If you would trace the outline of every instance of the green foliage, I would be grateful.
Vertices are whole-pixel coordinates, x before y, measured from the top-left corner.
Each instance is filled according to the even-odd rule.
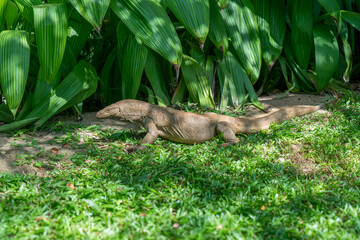
[[[46,132],[57,133],[57,137],[50,142],[58,152],[52,153],[42,148],[34,133],[28,134],[24,131],[16,131],[11,140],[12,148],[22,149],[21,144],[32,152],[20,152],[16,164],[36,169],[42,176],[0,173],[0,239],[210,239],[357,239],[360,231],[359,153],[360,135],[360,95],[349,94],[329,109],[332,115],[314,114],[271,126],[269,130],[254,134],[240,135],[241,142],[235,146],[224,146],[220,137],[203,144],[185,145],[159,139],[151,146],[141,151],[129,154],[124,149],[138,142],[145,134],[127,130],[102,129],[98,126],[85,126],[59,122],[45,125],[40,136]],[[63,154],[69,150],[74,154]]]
[[[7,104],[14,117],[15,116],[18,108],[19,108],[25,89],[29,68],[30,54],[30,50],[27,33],[24,31],[17,31],[10,30],[6,31],[2,31],[0,34],[0,84],[4,95],[7,100]]]
[[[0,65],[0,87],[2,96],[1,111],[5,114],[0,117],[8,123],[33,119],[27,116],[63,82],[79,62],[84,60],[93,66],[100,76],[99,93],[102,102],[107,105],[124,98],[143,98],[143,93],[150,96],[149,101],[164,105],[185,101],[198,103],[201,107],[220,108],[224,109],[229,105],[239,108],[248,101],[262,109],[255,94],[274,88],[292,91],[317,93],[328,90],[329,84],[337,81],[348,82],[357,71],[353,71],[353,61],[359,53],[358,43],[360,24],[359,1],[349,0],[332,0],[328,1],[312,0],[300,1],[264,0],[190,0],[108,0],[104,1],[84,0],[3,0],[0,4],[0,35],[5,37],[11,30],[14,41],[7,41],[5,49],[1,48]],[[284,75],[277,80],[271,79],[280,71]],[[27,44],[20,44],[21,36],[26,36]],[[21,50],[25,55],[10,54]],[[5,39],[1,38],[0,44],[4,44]],[[20,48],[9,46],[19,44]],[[332,84],[331,89],[340,85]],[[13,118],[4,113],[11,113]],[[59,111],[48,111],[52,114]]]

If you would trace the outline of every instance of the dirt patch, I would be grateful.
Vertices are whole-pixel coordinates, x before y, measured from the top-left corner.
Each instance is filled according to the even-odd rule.
[[[62,156],[63,162],[74,154],[84,149],[73,148],[57,142],[57,139],[62,137],[66,134],[62,132],[48,132],[38,131],[36,132],[26,133],[18,137],[7,134],[0,133],[0,173],[5,172],[25,174],[36,174],[39,176],[46,176],[53,169],[58,167],[56,163],[56,156]],[[273,94],[275,95],[260,97],[259,99],[264,106],[267,112],[277,111],[280,107],[303,106],[307,106],[318,105],[325,102],[330,97],[326,96],[299,94],[290,94],[281,99],[281,94]],[[96,125],[102,125],[108,128],[123,129],[139,129],[138,124],[112,120],[100,120],[95,118],[95,113],[85,113],[81,122],[77,121],[76,117],[56,117],[51,120],[54,124],[58,121],[72,123],[80,123],[87,126]],[[246,116],[252,117],[264,114],[265,113],[254,107],[248,107]],[[315,167],[309,163],[296,162],[303,167],[304,172]],[[41,162],[44,164],[37,167],[32,164],[26,164],[28,160]],[[81,132],[80,138],[92,137],[90,132]],[[319,111],[324,112],[324,110]]]

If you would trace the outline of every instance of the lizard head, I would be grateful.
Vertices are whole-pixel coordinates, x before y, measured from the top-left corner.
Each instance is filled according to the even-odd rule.
[[[123,100],[116,103],[110,105],[105,108],[97,113],[95,117],[102,119],[114,119],[131,121],[135,121],[139,120],[145,116],[147,111],[146,110],[148,104],[140,101],[134,100]]]

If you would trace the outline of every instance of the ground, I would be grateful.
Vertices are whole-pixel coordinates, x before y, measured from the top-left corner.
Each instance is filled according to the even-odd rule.
[[[67,144],[59,143],[55,140],[62,137],[68,133],[51,131],[47,131],[25,132],[21,137],[15,136],[11,136],[5,133],[0,133],[0,173],[5,172],[25,174],[36,174],[39,176],[46,176],[53,168],[40,167],[35,164],[26,164],[26,159],[33,158],[31,160],[45,162],[49,159],[56,158],[57,155],[70,157],[77,151],[83,151],[68,146]],[[264,96],[259,98],[261,102],[264,106],[267,112],[272,112],[282,107],[318,105],[325,102],[330,99],[329,96],[298,94],[290,94],[282,98],[282,94],[275,94],[268,96]],[[96,119],[95,112],[85,113],[81,122],[77,122],[75,117],[57,117],[51,120],[55,123],[59,121],[71,123],[80,123],[87,126],[94,125],[103,125],[109,128],[122,129],[139,129],[138,125],[112,120],[102,120]],[[254,107],[249,107],[245,116],[257,116],[267,114]],[[304,170],[313,168],[312,164],[307,162],[302,162],[300,157],[298,162]],[[81,136],[85,138],[93,133],[83,131],[77,133]],[[297,153],[298,146],[294,146],[294,157]],[[318,110],[321,112],[327,112],[324,110]]]

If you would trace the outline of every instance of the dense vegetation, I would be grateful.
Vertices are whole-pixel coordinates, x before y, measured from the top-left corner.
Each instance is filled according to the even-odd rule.
[[[328,88],[337,89],[359,70],[359,66],[353,66],[353,59],[359,55],[359,46],[355,45],[360,27],[359,0],[250,0],[108,0],[3,0],[0,4],[0,83],[2,97],[0,108],[0,121],[10,123],[0,127],[0,131],[13,129],[35,122],[37,126],[43,124],[49,117],[70,107],[81,112],[81,102],[99,89],[98,95],[106,105],[123,98],[145,97],[151,102],[163,105],[188,100],[198,103],[203,107],[226,109],[227,105],[240,106],[249,100],[261,109],[255,90],[259,93],[276,87],[285,90],[316,93]]]
[[[360,96],[351,94],[330,108],[331,115],[314,114],[282,123],[260,133],[240,136],[241,143],[231,147],[223,145],[221,138],[198,145],[184,145],[158,139],[153,146],[129,155],[122,149],[137,142],[146,134],[109,129],[100,130],[99,126],[85,126],[62,123],[45,125],[41,129],[58,136],[51,144],[60,151],[48,152],[40,148],[42,140],[37,142],[36,133],[23,130],[15,131],[13,143],[15,148],[21,139],[26,140],[24,146],[37,150],[38,154],[21,153],[18,158],[18,165],[30,165],[48,170],[48,176],[27,175],[0,173],[0,239],[357,239],[360,234],[360,160]],[[63,148],[76,150],[75,155],[63,155]]]

